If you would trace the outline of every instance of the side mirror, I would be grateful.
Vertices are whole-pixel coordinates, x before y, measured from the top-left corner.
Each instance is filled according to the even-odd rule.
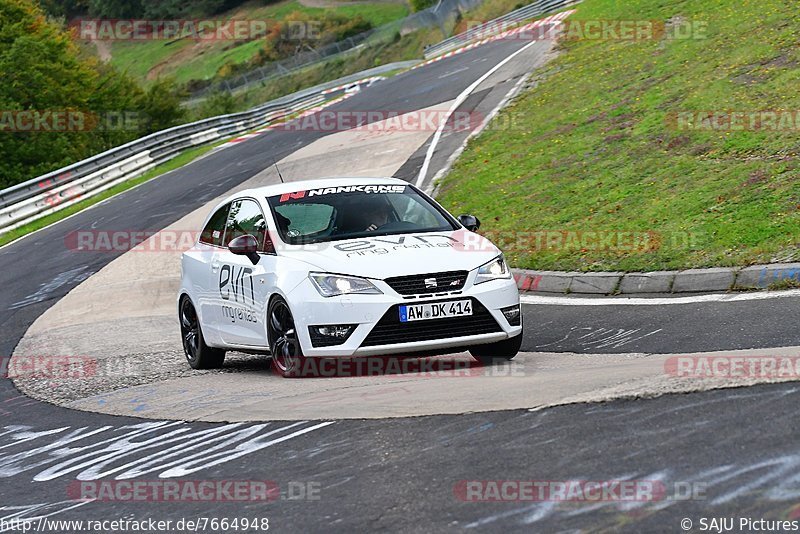
[[[460,215],[458,218],[459,223],[463,226],[468,230],[473,232],[477,231],[480,227],[480,220],[476,217],[472,215]]]
[[[246,256],[254,265],[258,263],[260,259],[258,252],[258,243],[255,237],[249,234],[246,234],[235,238],[229,242],[228,247],[233,254]]]

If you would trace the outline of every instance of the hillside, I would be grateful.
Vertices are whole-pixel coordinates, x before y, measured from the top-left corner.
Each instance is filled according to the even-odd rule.
[[[198,40],[186,38],[178,40],[111,41],[99,44],[98,52],[113,65],[126,72],[135,79],[145,84],[160,77],[170,77],[180,84],[186,84],[196,80],[204,80],[229,73],[237,67],[252,68],[263,62],[292,55],[290,50],[272,57],[263,55],[265,39],[255,39],[246,41],[216,40]],[[335,21],[337,30],[351,23],[352,31],[342,33],[346,37],[406,16],[409,10],[404,0],[364,2],[360,1],[308,0],[280,0],[275,2],[252,1],[232,10],[210,17],[215,20],[230,21],[264,20],[275,26],[289,20]],[[333,37],[322,31],[320,36],[300,45],[316,46],[318,42],[329,42]]]
[[[566,270],[646,270],[738,265],[800,259],[800,93],[800,50],[797,39],[800,29],[796,6],[780,0],[585,0],[570,20],[653,20],[664,29],[653,39],[564,40],[559,46],[560,56],[535,75],[538,85],[525,92],[500,115],[495,126],[473,141],[441,185],[440,199],[453,213],[474,213],[484,220],[482,229],[504,244],[511,263],[519,267]],[[671,30],[696,23],[692,38],[682,38]]]

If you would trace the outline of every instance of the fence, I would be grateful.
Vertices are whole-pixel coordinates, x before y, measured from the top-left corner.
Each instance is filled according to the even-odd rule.
[[[231,93],[257,83],[263,83],[275,78],[330,58],[336,55],[355,49],[376,33],[374,29],[316,49],[310,49],[296,53],[290,58],[283,60],[268,63],[260,67],[220,81],[191,92],[191,99],[201,98],[207,94],[225,91]]]
[[[191,99],[203,98],[207,94],[224,91],[232,93],[257,84],[262,84],[295,71],[321,62],[330,60],[337,56],[390,42],[398,35],[403,35],[423,28],[437,26],[441,28],[444,34],[448,34],[458,15],[483,3],[486,0],[442,0],[434,6],[389,23],[337,42],[313,49],[302,51],[287,59],[268,63],[251,70],[219,81],[191,92]]]
[[[580,2],[580,0],[540,0],[529,5],[520,8],[495,19],[471,28],[466,31],[451,37],[426,49],[424,58],[428,59],[442,54],[476,40],[483,39],[501,31],[511,25],[543,15],[549,12],[562,9]]]

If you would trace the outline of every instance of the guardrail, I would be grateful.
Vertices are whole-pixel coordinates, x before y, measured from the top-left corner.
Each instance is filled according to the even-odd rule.
[[[185,149],[204,144],[258,128],[302,110],[322,103],[336,95],[330,94],[323,95],[316,87],[312,93],[308,90],[275,100],[247,111],[210,118],[160,131],[44,175],[0,191],[0,233],[4,233],[100,193],[124,181],[138,176],[158,165],[173,158]]]
[[[419,61],[403,61],[377,67],[315,86],[261,105],[247,111],[209,118],[154,133],[68,166],[0,191],[0,234],[4,233],[98,194],[124,181],[134,178],[175,157],[184,150],[262,127],[295,113],[333,99],[349,85],[356,82],[364,82],[363,78],[398,68],[410,67]]]
[[[427,48],[425,52],[425,59],[432,58],[475,41],[489,37],[508,29],[514,24],[540,16],[550,12],[571,6],[580,2],[580,0],[540,0],[529,5],[525,6],[492,20],[473,27],[466,31],[453,36]]]
[[[336,80],[273,101],[244,112],[210,118],[160,131],[55,171],[0,191],[0,234],[11,230],[98,194],[126,180],[137,177],[158,165],[175,157],[183,150],[261,127],[298,111],[320,104],[337,93],[324,90],[338,87],[344,80]],[[432,57],[470,42],[498,33],[510,25],[581,2],[579,0],[541,0],[445,40],[427,49],[424,57]]]

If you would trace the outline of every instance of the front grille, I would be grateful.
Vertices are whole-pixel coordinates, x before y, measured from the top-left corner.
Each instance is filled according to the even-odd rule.
[[[473,315],[467,316],[409,322],[401,323],[399,319],[399,305],[392,306],[378,322],[362,344],[362,346],[375,346],[452,338],[491,333],[502,332],[501,328],[486,308],[473,298],[472,300]]]
[[[430,294],[437,293],[455,291],[462,289],[466,281],[468,271],[453,271],[449,272],[434,273],[397,277],[385,279],[385,281],[393,290],[402,295]],[[435,285],[430,284],[435,279]]]

